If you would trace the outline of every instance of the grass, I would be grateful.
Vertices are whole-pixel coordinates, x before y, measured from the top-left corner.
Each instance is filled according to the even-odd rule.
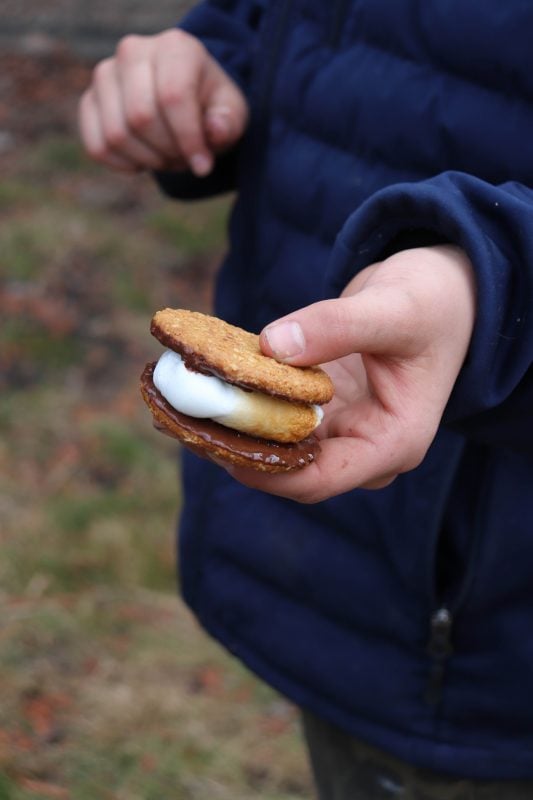
[[[88,161],[78,140],[71,135],[48,135],[40,140],[30,154],[30,166],[33,172],[42,175],[49,174],[53,177],[59,173],[86,173],[95,169]]]
[[[219,246],[226,228],[226,209],[217,202],[213,202],[204,204],[204,213],[199,215],[197,207],[184,206],[179,217],[175,214],[171,204],[166,204],[150,214],[147,220],[149,228],[165,242],[178,249],[185,247],[190,256],[207,255]],[[210,224],[206,228],[204,215],[206,211],[210,214]]]
[[[13,220],[9,226],[3,226],[0,230],[0,246],[2,273],[5,279],[24,281],[38,278],[41,266],[51,255],[50,251],[56,248],[58,244],[57,235],[53,233],[54,222],[47,220],[40,224],[40,219],[27,219]]]
[[[228,201],[218,200],[189,207],[163,200],[148,178],[113,176],[87,162],[73,134],[53,132],[0,163],[6,177],[0,186],[0,311],[2,315],[0,338],[0,659],[0,800],[206,800],[298,800],[311,794],[294,708],[259,682],[201,632],[176,596],[174,528],[180,499],[175,445],[154,431],[138,390],[138,377],[144,363],[160,350],[147,332],[152,311],[167,304],[206,310],[210,300],[213,269],[223,250]]]
[[[30,597],[6,604],[3,609],[5,632],[0,642],[0,658],[3,680],[13,688],[0,711],[0,786],[6,797],[21,798],[40,796],[29,787],[41,784],[43,796],[128,798],[231,798],[237,800],[253,797],[294,800],[305,796],[307,777],[297,742],[297,721],[292,708],[263,687],[204,636],[185,612],[177,613],[173,597],[140,589],[131,591],[103,588],[42,598],[38,604]]]

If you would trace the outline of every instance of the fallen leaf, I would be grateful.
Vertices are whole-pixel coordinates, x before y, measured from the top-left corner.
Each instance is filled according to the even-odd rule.
[[[58,785],[42,781],[26,778],[19,779],[19,784],[26,790],[37,794],[45,798],[50,798],[53,800],[69,800],[70,794],[67,789]]]

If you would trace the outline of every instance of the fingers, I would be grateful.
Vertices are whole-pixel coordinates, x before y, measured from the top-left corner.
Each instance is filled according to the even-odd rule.
[[[206,174],[212,169],[215,153],[232,146],[242,135],[248,120],[247,104],[239,88],[209,55],[203,45],[195,38],[179,31],[172,31],[165,34],[168,43],[155,63],[155,93],[159,109],[174,140],[176,148],[193,171],[200,176]]]
[[[444,245],[397,253],[385,261],[368,267],[354,278],[340,298],[317,303],[295,312],[271,324],[261,334],[261,345],[265,353],[285,362],[303,366],[335,360],[352,352],[387,356],[391,358],[411,359],[425,353],[433,356],[439,348],[446,359],[450,351],[457,352],[458,366],[462,362],[471,334],[475,313],[475,291],[472,266],[464,253],[456,247]]]
[[[138,120],[136,116],[131,117],[131,109],[126,106],[126,97],[124,91],[124,84],[121,78],[120,64],[109,59],[102,62],[97,69],[98,75],[94,88],[94,103],[99,112],[98,118],[100,123],[104,139],[110,151],[115,157],[118,155],[136,165],[141,165],[146,168],[155,170],[163,167],[164,159],[162,155],[149,141],[145,141],[136,126]]]
[[[357,488],[377,489],[385,487],[393,481],[400,470],[394,468],[395,454],[376,447],[371,441],[360,438],[337,438],[321,441],[321,451],[316,461],[304,469],[293,473],[269,474],[243,468],[234,468],[229,470],[235,479],[249,487],[306,504],[313,504]]]
[[[187,37],[182,40],[173,38],[169,47],[161,52],[154,65],[154,90],[157,107],[172,137],[175,152],[179,153],[195,174],[206,175],[212,170],[213,158],[204,133],[203,116],[204,111],[200,104],[200,92],[205,67],[203,62],[207,55],[201,44],[191,37]],[[188,68],[182,68],[185,61]]]
[[[100,63],[94,71],[92,83],[80,102],[79,120],[82,140],[91,157],[117,169],[190,169],[199,176],[208,174],[213,167],[215,154],[234,143],[242,134],[247,123],[248,113],[246,102],[240,90],[195,38],[179,30],[172,30],[150,37],[128,36],[120,42],[115,56]]]
[[[319,302],[298,311],[267,326],[261,334],[261,346],[264,353],[284,362],[300,366],[317,364],[335,360],[355,352],[406,354],[417,347],[416,329],[404,298],[395,298],[394,304],[389,302],[389,293],[366,288],[354,296]]]
[[[352,280],[340,298],[311,305],[272,323],[261,333],[261,346],[264,352],[282,361],[301,366],[324,363],[336,381],[336,395],[322,425],[324,437],[322,453],[313,465],[297,475],[251,477],[240,473],[235,476],[249,485],[304,502],[314,502],[357,487],[378,488],[386,485],[398,474],[415,468],[420,464],[432,442],[466,354],[475,315],[475,290],[472,267],[466,255],[455,247],[442,246],[402,252],[379,264],[370,266]],[[360,381],[359,367],[364,369],[366,381]]]
[[[235,144],[241,137],[247,126],[249,113],[247,103],[242,92],[236,84],[228,78],[216,62],[211,61],[209,69],[206,73],[206,79],[202,85],[202,94],[201,105],[205,109],[204,120],[204,125],[207,138],[216,153]]]
[[[116,170],[128,172],[135,172],[138,168],[136,164],[125,156],[110,149],[106,141],[94,97],[90,92],[86,92],[81,99],[79,109],[79,125],[82,141],[89,155],[96,161],[103,163]]]
[[[146,60],[134,61],[127,61],[123,59],[116,62],[118,83],[124,112],[124,121],[127,128],[164,161],[173,161],[176,157],[176,148],[174,139],[158,109],[156,99],[153,82],[153,75],[150,62]]]

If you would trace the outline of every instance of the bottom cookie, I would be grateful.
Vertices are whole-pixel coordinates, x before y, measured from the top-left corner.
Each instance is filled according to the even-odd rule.
[[[154,425],[158,430],[178,440],[199,455],[219,459],[234,465],[246,467],[265,472],[285,472],[301,469],[313,462],[320,449],[318,438],[311,436],[298,443],[290,444],[282,444],[246,435],[225,427],[209,419],[197,419],[176,411],[162,396],[153,383],[153,373],[156,363],[150,363],[145,368],[141,377],[141,393],[152,414]]]

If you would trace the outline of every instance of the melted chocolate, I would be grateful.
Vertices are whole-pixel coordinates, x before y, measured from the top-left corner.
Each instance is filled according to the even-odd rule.
[[[143,396],[154,415],[154,425],[158,430],[179,440],[201,454],[215,447],[250,463],[262,464],[277,468],[281,471],[302,468],[313,461],[320,449],[317,438],[313,435],[298,443],[286,444],[253,437],[223,426],[209,419],[197,419],[177,411],[169,404],[153,384],[153,373],[155,366],[154,362],[146,365],[141,378],[141,387]],[[201,444],[193,445],[187,441],[187,434],[191,434],[197,439],[201,440]]]

